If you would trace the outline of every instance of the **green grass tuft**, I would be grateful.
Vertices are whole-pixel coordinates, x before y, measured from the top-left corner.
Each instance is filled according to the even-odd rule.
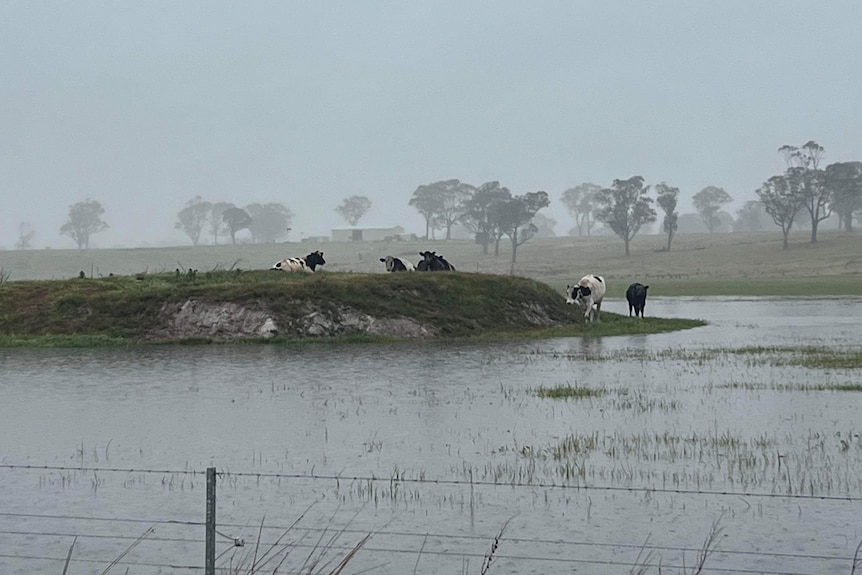
[[[597,397],[603,396],[607,390],[599,389],[595,389],[579,386],[572,386],[568,385],[559,385],[552,387],[548,387],[540,386],[533,391],[537,397],[555,399],[579,399]]]

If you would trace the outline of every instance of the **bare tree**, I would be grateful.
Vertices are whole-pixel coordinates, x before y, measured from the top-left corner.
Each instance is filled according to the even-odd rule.
[[[663,229],[668,235],[666,250],[670,252],[672,239],[678,228],[678,219],[679,215],[676,209],[680,192],[678,188],[670,186],[664,182],[656,184],[657,202],[665,214],[663,221]]]
[[[32,249],[32,241],[35,235],[35,230],[31,224],[27,222],[23,222],[19,224],[19,239],[15,244],[16,249],[23,250]]]
[[[644,179],[640,176],[634,176],[626,180],[614,179],[612,188],[602,189],[597,198],[596,219],[602,222],[624,241],[626,257],[630,254],[630,242],[638,232],[642,225],[656,220],[656,212],[651,206],[653,200],[648,195],[649,186],[644,186]]]

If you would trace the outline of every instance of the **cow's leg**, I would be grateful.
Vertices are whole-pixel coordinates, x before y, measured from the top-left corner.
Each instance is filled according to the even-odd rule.
[[[595,316],[595,320],[598,321],[599,321],[601,305],[601,301],[596,304]]]

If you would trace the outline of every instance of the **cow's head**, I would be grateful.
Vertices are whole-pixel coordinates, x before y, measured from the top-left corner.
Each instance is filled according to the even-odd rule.
[[[592,293],[591,287],[575,285],[567,285],[566,290],[566,297],[567,295],[566,304],[578,304],[583,307]]]
[[[379,258],[379,261],[385,264],[386,271],[390,272],[394,270],[396,266],[396,259],[392,256],[387,256],[383,258]]]
[[[323,251],[315,251],[310,254],[305,258],[307,266],[313,271],[318,266],[323,266],[326,262],[323,256]]]
[[[429,266],[436,259],[436,252],[429,251],[426,251],[418,253]]]

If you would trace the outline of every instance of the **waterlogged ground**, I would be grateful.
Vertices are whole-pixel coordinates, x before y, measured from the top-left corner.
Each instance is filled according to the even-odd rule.
[[[647,303],[650,316],[704,318],[709,326],[675,334],[480,344],[153,347],[99,350],[0,350],[0,375],[6,394],[0,408],[0,573],[59,573],[74,539],[70,574],[100,572],[121,557],[114,571],[134,573],[202,573],[206,482],[201,472],[210,465],[218,468],[218,565],[231,573],[248,573],[253,558],[270,558],[267,571],[329,573],[367,533],[371,535],[344,573],[482,573],[485,557],[498,539],[488,573],[630,573],[637,564],[651,573],[691,573],[705,540],[712,534],[706,572],[777,573],[850,573],[853,554],[862,537],[862,300],[844,299],[653,298]],[[612,311],[623,311],[623,301],[605,304]]]

